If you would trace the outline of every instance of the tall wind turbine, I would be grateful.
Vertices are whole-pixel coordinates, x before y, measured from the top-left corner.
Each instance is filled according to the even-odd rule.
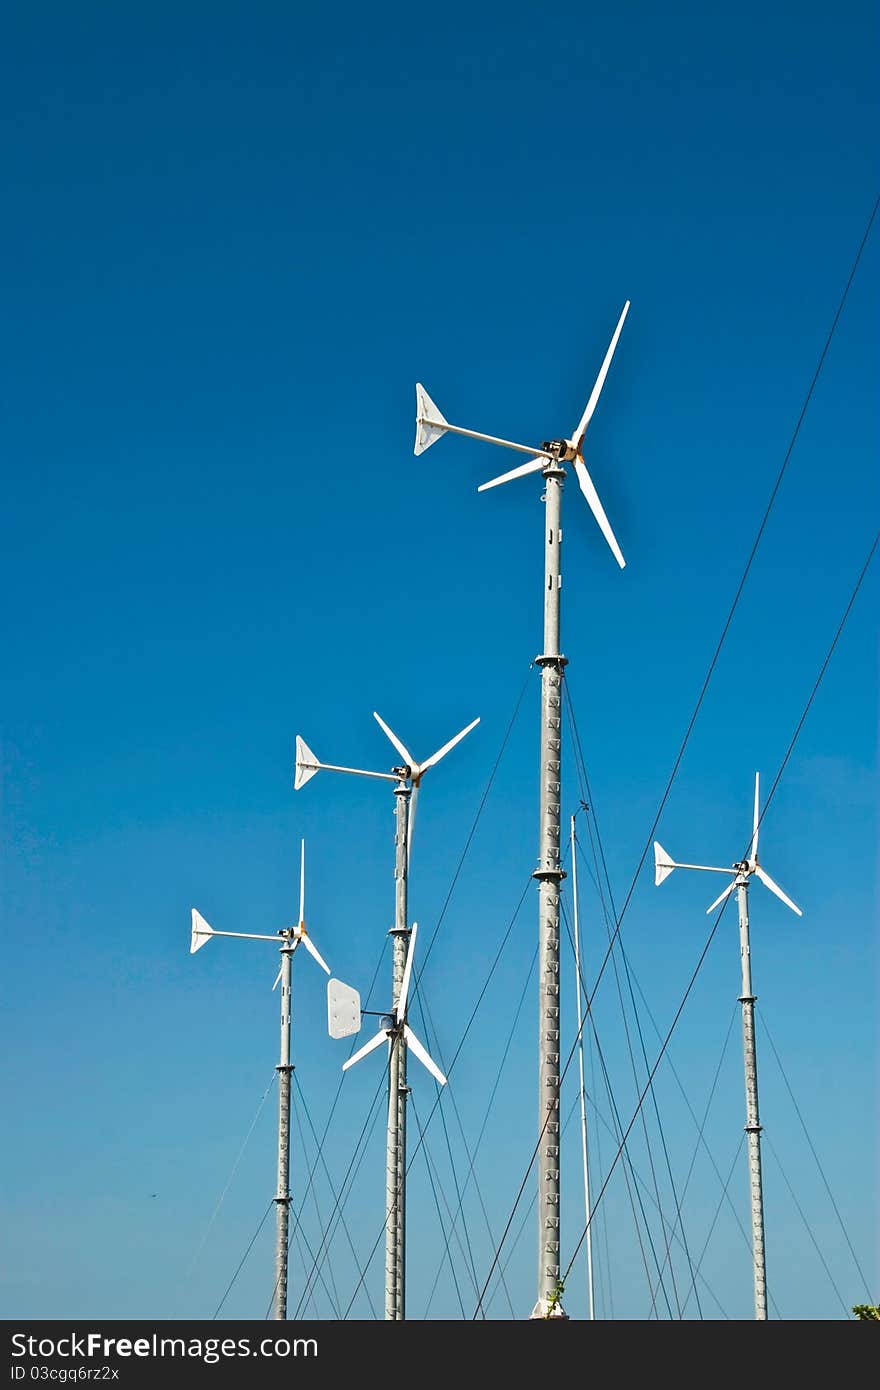
[[[754,1014],[755,996],[752,991],[748,905],[749,882],[754,875],[791,910],[800,917],[803,912],[766,872],[758,861],[759,805],[759,774],[756,772],[752,840],[747,857],[728,868],[674,862],[658,842],[654,842],[655,883],[658,887],[675,869],[687,869],[732,875],[732,880],[706,911],[711,914],[736,888],[738,905],[741,961],[741,997],[746,1107],[746,1125],[751,1205],[755,1316],[756,1320],[767,1320],[767,1293],[761,1152]]]
[[[481,492],[531,473],[541,472],[545,485],[544,549],[545,553],[543,651],[535,660],[542,670],[539,835],[538,867],[533,873],[539,884],[539,1059],[538,1254],[537,1300],[531,1318],[566,1317],[561,1305],[560,1222],[560,1134],[559,1111],[560,1071],[559,924],[560,883],[564,877],[560,855],[561,726],[561,679],[567,660],[560,649],[561,527],[561,496],[566,463],[571,463],[583,494],[620,568],[626,564],[583,458],[584,436],[597,405],[630,304],[626,301],[584,412],[570,437],[546,441],[536,448],[449,424],[420,383],[416,385],[417,411],[415,454],[420,455],[448,431],[531,455],[529,461],[479,486]]]
[[[396,825],[395,848],[395,918],[389,933],[393,939],[391,1025],[384,1029],[349,1061],[348,1066],[389,1037],[388,1120],[386,1151],[386,1247],[385,1320],[405,1320],[405,1215],[407,1052],[411,1048],[432,1074],[442,1077],[406,1022],[406,1005],[412,961],[411,934],[408,922],[408,875],[416,793],[426,772],[450,752],[480,721],[475,719],[421,764],[375,711],[373,715],[404,762],[385,773],[321,763],[299,735],[296,739],[296,766],[294,786],[297,791],[321,769],[386,780],[394,783]],[[360,1027],[359,1004],[356,1025],[331,1034],[339,1037]],[[355,991],[347,991],[356,1000]]]
[[[192,909],[191,955],[195,953],[217,936],[278,942],[281,937],[279,972],[272,989],[281,982],[280,1011],[280,1058],[277,1068],[279,1085],[278,1148],[277,1158],[275,1287],[273,1301],[273,1318],[286,1321],[287,1307],[288,1242],[290,1196],[289,1173],[290,1144],[291,1036],[291,972],[292,956],[301,944],[329,976],[329,968],[310,938],[305,925],[305,848],[303,839],[301,846],[299,920],[295,925],[281,930],[273,936],[249,933],[215,931],[196,909]]]

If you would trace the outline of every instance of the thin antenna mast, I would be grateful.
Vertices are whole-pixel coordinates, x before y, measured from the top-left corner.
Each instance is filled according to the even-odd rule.
[[[538,867],[532,872],[538,883],[539,909],[539,982],[538,1235],[537,1299],[531,1318],[563,1318],[560,1249],[560,988],[559,984],[560,886],[564,876],[560,855],[561,733],[561,687],[567,659],[560,650],[561,530],[561,499],[566,463],[572,463],[581,491],[621,569],[626,563],[584,461],[582,443],[602,390],[629,307],[626,301],[582,417],[570,438],[545,441],[537,449],[449,424],[419,382],[416,387],[417,408],[415,454],[421,454],[448,431],[535,455],[530,461],[481,485],[479,492],[539,471],[545,482],[543,651],[534,661],[541,669],[540,783]]]

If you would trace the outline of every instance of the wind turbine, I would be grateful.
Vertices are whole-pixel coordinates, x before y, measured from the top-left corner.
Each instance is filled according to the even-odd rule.
[[[748,890],[751,877],[756,877],[796,915],[803,916],[802,911],[758,863],[759,807],[759,774],[756,772],[752,838],[748,855],[728,868],[674,862],[658,842],[654,841],[655,883],[658,887],[676,869],[687,869],[732,875],[731,881],[707,909],[707,914],[718,908],[735,889],[737,893],[741,960],[741,996],[746,1109],[746,1126],[751,1205],[755,1316],[756,1320],[768,1320],[761,1153],[754,1015],[755,996],[752,991],[748,905]]]
[[[479,486],[480,492],[529,474],[541,472],[545,483],[545,548],[543,653],[535,659],[542,672],[541,748],[540,755],[539,866],[533,873],[539,884],[539,1075],[538,1216],[538,1296],[531,1318],[566,1317],[561,1305],[560,1224],[559,903],[560,883],[565,876],[560,859],[561,697],[563,671],[568,659],[560,651],[561,525],[561,495],[567,462],[573,465],[579,486],[620,568],[626,564],[582,455],[585,435],[597,405],[631,302],[626,301],[582,416],[570,437],[546,441],[536,448],[449,424],[420,383],[416,385],[417,420],[414,453],[420,455],[448,431],[531,455],[529,461]]]
[[[281,981],[280,1010],[280,1059],[276,1068],[279,1080],[278,1147],[277,1155],[275,1288],[273,1303],[273,1318],[286,1321],[287,1310],[288,1237],[290,1197],[289,1174],[290,1140],[290,1091],[292,1066],[290,1062],[291,1024],[291,959],[301,944],[329,976],[329,967],[313,943],[306,929],[305,916],[305,840],[301,844],[299,919],[296,924],[281,930],[274,935],[221,931],[214,930],[196,909],[192,908],[191,954],[195,954],[215,936],[278,942],[281,937],[279,972],[272,989]]]
[[[374,717],[404,762],[387,773],[322,763],[298,734],[296,738],[295,789],[300,789],[321,769],[391,781],[394,785],[396,826],[395,845],[395,918],[389,933],[393,940],[391,1025],[385,1027],[347,1063],[351,1065],[389,1038],[388,1101],[388,1122],[386,1148],[386,1253],[385,1320],[405,1319],[405,1220],[407,1053],[410,1048],[435,1077],[446,1082],[406,1022],[406,1006],[412,963],[412,945],[417,927],[408,927],[408,877],[413,816],[411,803],[426,771],[433,767],[481,721],[475,719],[427,759],[419,764],[376,711]],[[342,1037],[360,1028],[360,1008],[357,993],[336,981],[330,981],[328,997],[331,1036]],[[339,1022],[343,1013],[347,1022]]]

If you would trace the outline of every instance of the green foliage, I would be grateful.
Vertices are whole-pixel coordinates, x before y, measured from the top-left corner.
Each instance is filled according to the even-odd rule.
[[[864,1304],[866,1305],[855,1305],[852,1310],[857,1320],[873,1320],[880,1321],[880,1307],[873,1305]]]

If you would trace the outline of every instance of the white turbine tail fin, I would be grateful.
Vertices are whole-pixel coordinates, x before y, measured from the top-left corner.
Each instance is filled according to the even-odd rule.
[[[447,1085],[447,1079],[434,1062],[424,1047],[415,1035],[407,1023],[403,1025],[403,1033],[409,1048],[428,1071],[440,1085]]]
[[[405,1021],[409,987],[411,978],[418,923],[413,921],[400,993],[395,1012],[397,1023]]]
[[[192,909],[192,928],[190,954],[194,954],[203,947],[214,933],[212,928],[196,909]]]
[[[529,474],[543,470],[547,466],[548,460],[544,455],[533,459],[479,486],[476,491],[482,492]]]
[[[469,733],[480,721],[480,717],[478,717],[445,744],[418,768],[419,775],[437,763]]]
[[[388,1035],[386,1030],[382,1029],[367,1043],[343,1063],[342,1070],[345,1071],[361,1060],[387,1040]]]
[[[754,872],[761,882],[798,916],[802,916],[803,912],[784,892],[766,872],[760,865],[755,865]]]
[[[626,563],[601,503],[596,490],[582,457],[578,456],[574,461],[574,467],[581,490],[605,538],[621,569],[625,567]]]
[[[417,418],[414,454],[419,455],[424,452],[446,432],[448,423],[421,384],[416,383]]]
[[[616,328],[591,394],[580,421],[571,441],[579,452],[589,422],[592,417],[607,375],[628,310],[630,306],[630,301],[626,301]]]
[[[417,769],[418,765],[403,743],[394,733],[376,711],[373,711],[374,717],[396,750],[404,760],[405,764],[414,770]]]
[[[736,886],[736,879],[734,879],[713,902],[706,910],[707,915],[720,905],[734,889]]]
[[[654,844],[655,876],[655,886],[659,886],[672,873],[676,866],[668,854],[656,840]]]
[[[337,1039],[357,1033],[361,1026],[361,1012],[359,992],[338,979],[332,978],[328,980],[327,991],[328,1015],[328,1030],[330,1037]]]
[[[296,735],[296,756],[294,789],[298,790],[308,782],[320,768],[320,764],[312,751],[301,737]]]

